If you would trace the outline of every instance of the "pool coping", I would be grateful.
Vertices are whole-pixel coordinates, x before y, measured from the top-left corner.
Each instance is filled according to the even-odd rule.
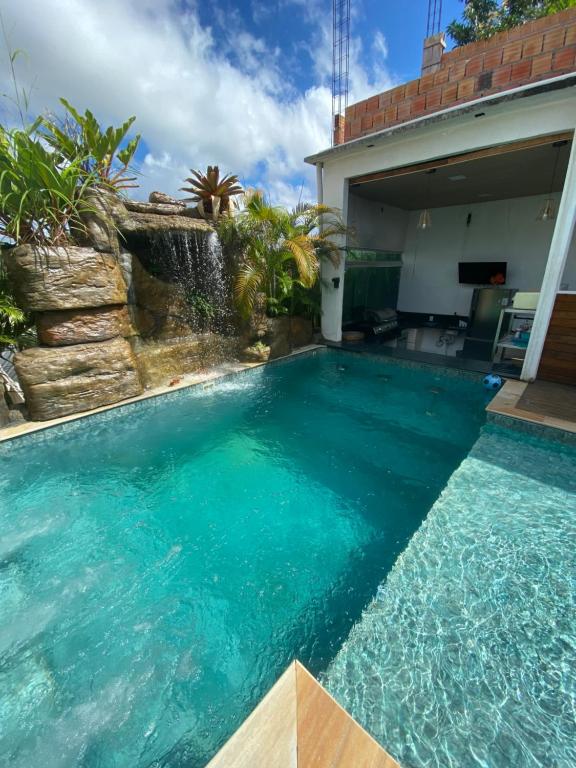
[[[508,379],[486,408],[489,421],[504,422],[516,426],[522,425],[536,431],[553,437],[555,433],[563,432],[576,437],[576,423],[562,419],[541,414],[518,407],[519,402],[529,383]]]
[[[0,429],[0,444],[36,433],[48,430],[67,423],[72,423],[99,414],[122,408],[139,402],[143,402],[187,389],[202,385],[210,384],[245,371],[273,364],[326,348],[323,344],[311,344],[294,350],[287,355],[267,361],[254,363],[250,362],[229,361],[213,367],[203,372],[182,375],[179,382],[171,386],[165,385],[149,389],[140,395],[85,411],[44,421],[26,421]]]

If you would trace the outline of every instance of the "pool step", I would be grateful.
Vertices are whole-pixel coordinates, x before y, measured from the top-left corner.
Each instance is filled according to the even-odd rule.
[[[361,768],[400,768],[397,762],[370,736],[364,731],[299,662],[295,661],[288,668],[256,708],[208,765],[207,768],[253,768],[258,765],[270,768]]]

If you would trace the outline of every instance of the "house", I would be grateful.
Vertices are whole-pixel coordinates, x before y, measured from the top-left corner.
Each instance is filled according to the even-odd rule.
[[[367,311],[383,322],[396,310],[405,329],[404,342],[425,351],[508,363],[525,382],[539,377],[562,382],[576,382],[576,152],[573,139],[576,123],[576,7],[447,52],[442,34],[425,39],[421,77],[349,106],[335,121],[333,146],[305,159],[317,169],[318,200],[340,209],[351,231],[340,265],[323,264],[322,334],[330,342],[342,341],[342,327]],[[493,316],[489,330],[483,329],[479,303],[498,295],[499,317]]]

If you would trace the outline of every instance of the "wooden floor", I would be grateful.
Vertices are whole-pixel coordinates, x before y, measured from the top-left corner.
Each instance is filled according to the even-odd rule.
[[[576,433],[576,387],[543,381],[538,381],[528,384],[524,382],[508,380],[502,388],[487,407],[488,412],[511,417],[535,424]]]
[[[257,707],[209,764],[207,768],[400,768],[397,762],[380,747],[324,689],[300,663],[294,661]]]

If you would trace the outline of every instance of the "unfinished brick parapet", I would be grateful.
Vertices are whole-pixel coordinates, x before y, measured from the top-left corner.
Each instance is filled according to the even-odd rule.
[[[340,121],[334,127],[334,143],[338,144],[362,137],[391,126],[486,96],[559,75],[576,71],[576,7],[522,25],[495,35],[489,39],[457,48],[442,55],[436,71],[427,73],[417,79],[349,106],[346,110],[343,129]]]

